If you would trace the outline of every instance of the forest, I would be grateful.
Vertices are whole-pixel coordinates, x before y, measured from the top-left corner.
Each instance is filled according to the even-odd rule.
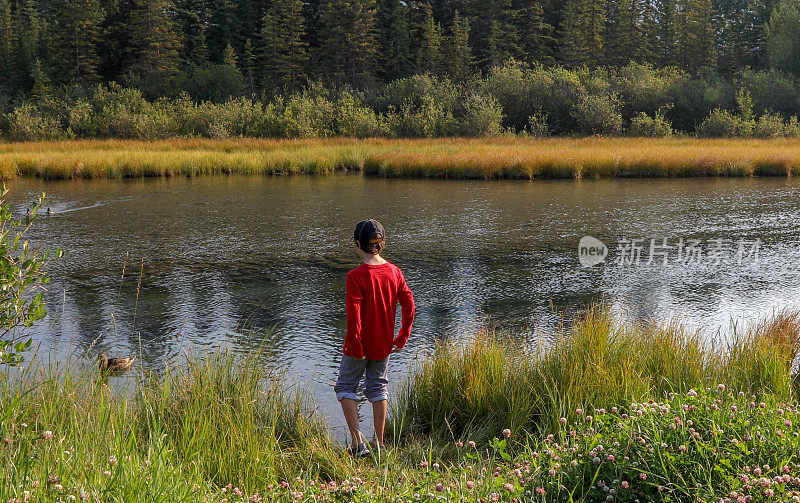
[[[411,0],[0,0],[0,132],[4,138],[22,140],[107,137],[148,139],[181,136],[221,137],[240,136],[271,137],[378,136],[401,137],[486,136],[504,132],[537,135],[622,134],[661,136],[677,133],[704,136],[797,136],[800,107],[800,0],[445,0],[436,2]]]

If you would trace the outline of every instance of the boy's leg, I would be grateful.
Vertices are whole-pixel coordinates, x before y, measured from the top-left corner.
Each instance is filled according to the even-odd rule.
[[[373,405],[373,413],[375,433],[375,439],[380,447],[384,444],[384,434],[388,405],[387,379],[388,365],[388,358],[381,360],[372,360],[368,362],[365,371],[365,394],[367,398]]]
[[[375,437],[378,446],[384,446],[384,433],[388,407],[388,400],[380,400],[372,403],[373,410]]]
[[[360,432],[359,423],[357,403],[355,400],[347,398],[343,398],[340,403],[351,435],[351,445],[355,448],[363,441],[363,437]]]
[[[342,355],[338,379],[334,387],[337,397],[341,404],[342,408],[351,436],[353,447],[357,447],[363,440],[360,431],[357,404],[357,396],[356,391],[367,364],[367,360],[359,360],[346,355]]]

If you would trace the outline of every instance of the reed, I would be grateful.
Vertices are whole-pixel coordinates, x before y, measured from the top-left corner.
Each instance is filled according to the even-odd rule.
[[[623,323],[599,305],[590,307],[581,319],[558,332],[553,343],[536,350],[531,350],[495,334],[485,333],[468,345],[445,341],[430,357],[419,364],[401,388],[396,402],[391,431],[398,437],[433,437],[440,443],[467,438],[485,442],[503,428],[532,433],[548,433],[557,429],[562,417],[573,418],[577,409],[589,410],[602,407],[623,406],[634,401],[663,399],[673,393],[716,386],[719,382],[748,394],[761,393],[786,401],[793,396],[792,366],[798,355],[800,324],[796,313],[778,314],[743,333],[735,334],[727,348],[714,347],[701,332],[687,330],[679,324]]]
[[[192,501],[229,484],[242,488],[262,488],[296,476],[331,479],[350,472],[343,453],[335,447],[321,419],[317,417],[302,393],[289,393],[281,378],[259,364],[257,358],[238,358],[224,351],[204,359],[191,357],[184,367],[169,366],[162,374],[140,373],[125,389],[115,389],[96,375],[96,371],[73,364],[52,366],[32,364],[22,375],[0,381],[0,437],[3,441],[0,463],[2,502],[22,495],[23,489],[41,488],[38,495],[59,498],[84,494],[93,501],[135,500],[137,495],[154,494],[164,501]]]
[[[321,173],[350,170],[386,177],[474,178],[480,179],[503,178],[522,179],[555,178],[681,177],[700,176],[792,176],[800,172],[800,139],[782,139],[766,140],[674,138],[670,139],[621,138],[543,139],[502,137],[482,139],[389,140],[385,139],[318,139],[274,140],[243,139],[229,140],[181,139],[154,141],[88,140],[49,142],[0,143],[0,176],[6,179],[22,176],[53,178],[167,176],[235,173],[248,174]]]

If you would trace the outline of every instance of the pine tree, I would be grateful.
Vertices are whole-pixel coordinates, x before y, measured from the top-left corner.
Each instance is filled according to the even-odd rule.
[[[641,43],[639,29],[639,0],[610,0],[607,5],[606,12],[607,21],[605,38],[606,56],[606,64],[619,66],[627,64],[629,61],[638,59]]]
[[[656,23],[658,30],[658,46],[656,49],[658,57],[658,62],[663,66],[672,66],[678,64],[680,58],[677,44],[678,28],[678,24],[682,23],[682,19],[678,19],[678,9],[676,0],[654,0]]]
[[[447,71],[450,76],[458,81],[463,81],[467,79],[472,69],[473,61],[472,53],[469,43],[469,27],[468,20],[462,17],[456,9],[454,14],[447,46]]]
[[[424,16],[420,30],[419,45],[416,61],[416,69],[417,73],[426,73],[439,74],[442,67],[442,39],[441,28],[434,20],[432,7],[430,3],[424,4]]]
[[[399,0],[381,0],[378,6],[377,17],[377,23],[379,35],[378,68],[378,75],[385,80],[389,80],[404,77],[412,73],[412,64],[408,4]]]
[[[651,64],[657,64],[660,57],[660,46],[658,20],[658,14],[653,0],[642,0],[641,7],[642,12],[640,34],[640,48],[638,52],[639,60]]]
[[[99,69],[100,60],[97,49],[101,33],[101,25],[104,15],[97,0],[62,0],[54,3],[54,9],[49,32],[51,49],[51,56],[49,64],[58,83],[77,83],[89,85],[100,80]]]
[[[41,22],[33,0],[21,0],[17,2],[13,18],[13,26],[11,32],[13,36],[12,43],[12,55],[11,62],[15,88],[29,90],[33,84],[32,75],[40,57],[39,49],[41,45]]]
[[[317,58],[319,62],[322,75],[333,81],[342,82],[357,86],[367,84],[373,80],[377,42],[375,27],[376,6],[374,0],[321,0],[319,7],[320,28],[318,36],[319,42]]]
[[[228,45],[235,45],[237,36],[237,26],[236,5],[233,0],[208,0],[208,6],[209,18],[206,32],[207,43],[211,61],[217,63],[221,62],[225,51]],[[284,0],[276,0],[277,4]]]
[[[255,55],[253,45],[249,37],[245,42],[243,53],[241,68],[246,81],[248,94],[251,98],[254,96],[256,91],[255,82]]]
[[[713,65],[716,60],[715,41],[715,32],[713,19],[714,11],[711,0],[686,0],[682,14],[683,22],[682,45],[684,49],[682,65],[687,71],[694,72],[705,66]]]
[[[606,22],[605,13],[605,7],[599,2],[592,0],[569,0],[563,13],[562,28],[562,57],[568,66],[576,67],[583,66],[596,66],[604,63],[604,31]]]
[[[207,64],[209,56],[206,35],[206,22],[204,18],[203,0],[177,0],[176,7],[177,22],[181,35],[182,49],[181,54],[181,58],[184,63],[195,66],[203,66]]]
[[[11,7],[11,0],[0,0],[0,85],[10,87],[13,83],[13,76],[11,75],[12,67],[11,62],[13,54],[13,23]]]
[[[159,74],[170,76],[177,74],[180,61],[180,40],[169,14],[169,0],[129,0],[129,20],[122,28],[127,31],[129,37],[126,49],[127,56],[124,70],[129,73],[142,75]]]
[[[31,72],[31,78],[33,82],[32,91],[32,98],[38,103],[42,103],[46,101],[51,97],[50,88],[50,80],[47,75],[43,70],[40,61],[37,59]]]
[[[523,56],[526,61],[530,63],[553,64],[554,62],[551,48],[555,42],[553,35],[554,27],[545,21],[544,12],[542,7],[541,0],[527,0],[527,4],[524,8],[523,12],[522,35],[521,39]]]
[[[486,1],[476,0],[473,7],[477,15],[472,19],[471,37],[478,64],[485,69],[502,64],[510,58],[515,58],[520,55],[519,38],[517,23],[520,13],[514,9],[510,0],[490,0]]]
[[[305,41],[305,31],[301,0],[274,1],[264,15],[262,22],[258,55],[260,61],[259,65],[263,87],[271,89],[289,87],[296,87],[304,77],[304,69],[308,59],[307,45]]]

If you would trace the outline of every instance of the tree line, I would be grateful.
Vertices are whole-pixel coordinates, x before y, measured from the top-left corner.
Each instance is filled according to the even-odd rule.
[[[568,68],[622,66],[632,62],[648,63],[656,67],[675,67],[694,74],[707,67],[729,76],[745,68],[764,69],[769,67],[800,74],[800,0],[232,0],[0,0],[0,85],[6,95],[35,94],[54,86],[89,86],[113,81],[141,89],[150,98],[187,91],[197,99],[219,99],[234,95],[250,96],[294,90],[313,80],[362,88],[424,72],[462,82],[513,59],[531,65],[562,65]]]

